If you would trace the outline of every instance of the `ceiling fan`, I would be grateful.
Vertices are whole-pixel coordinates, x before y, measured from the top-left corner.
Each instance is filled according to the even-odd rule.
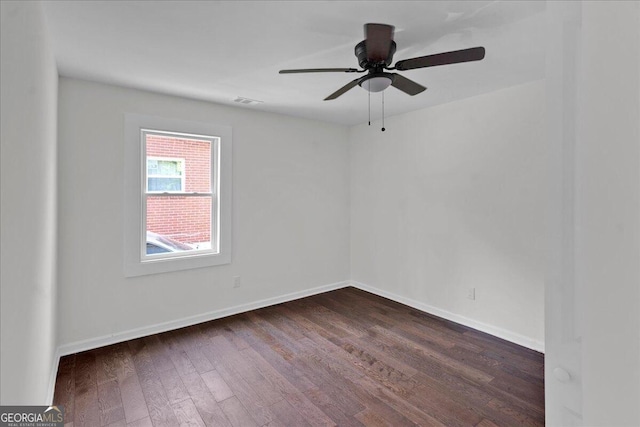
[[[367,71],[367,75],[353,80],[323,100],[334,100],[357,85],[370,92],[379,92],[385,90],[390,85],[412,96],[423,92],[427,88],[399,74],[386,72],[385,70],[393,70],[402,71],[443,65],[482,60],[485,55],[485,47],[476,47],[407,59],[396,62],[394,67],[390,67],[396,48],[396,44],[393,39],[394,33],[394,25],[369,23],[364,25],[365,39],[355,46],[355,54],[362,69],[352,68],[334,68],[294,69],[280,70],[279,74],[329,72],[360,73]]]

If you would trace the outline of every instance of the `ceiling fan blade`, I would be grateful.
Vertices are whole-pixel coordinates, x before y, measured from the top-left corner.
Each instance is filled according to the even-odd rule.
[[[394,34],[394,27],[390,25],[369,23],[365,25],[365,38],[367,59],[372,62],[386,62],[389,55]]]
[[[343,72],[347,73],[360,72],[360,71],[354,68],[319,68],[317,69],[291,69],[279,70],[279,74],[305,73],[331,72]]]
[[[393,76],[391,85],[396,88],[412,96],[416,95],[422,92],[427,89],[427,88],[399,74],[393,73]]]
[[[484,47],[476,47],[472,48],[447,52],[419,57],[398,61],[395,66],[396,69],[401,71],[436,66],[482,60],[485,55],[485,51]]]
[[[324,99],[326,101],[335,99],[348,91],[357,85],[360,80],[360,78],[353,80],[341,88]]]

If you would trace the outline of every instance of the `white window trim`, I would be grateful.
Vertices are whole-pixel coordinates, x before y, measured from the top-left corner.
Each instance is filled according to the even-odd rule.
[[[166,192],[160,191],[149,191],[148,186],[148,178],[181,178],[181,190],[176,192],[177,191],[167,192],[173,194],[179,194],[185,192],[186,181],[185,158],[158,157],[154,156],[147,156],[146,160],[166,161],[170,161],[180,163],[182,166],[182,173],[180,176],[162,175],[149,175],[148,170],[146,172],[145,186],[145,190],[147,194],[160,194]],[[154,133],[151,130],[150,133]]]
[[[232,130],[230,126],[165,118],[138,114],[125,114],[124,139],[125,170],[124,183],[124,275],[130,277],[220,265],[231,263],[231,242],[232,136]],[[219,232],[216,240],[219,246],[213,251],[190,253],[183,256],[158,259],[145,259],[139,247],[146,234],[142,212],[143,206],[141,191],[146,191],[146,160],[142,149],[141,136],[143,131],[150,129],[196,136],[209,135],[218,137],[218,179],[212,182],[212,193],[216,195],[213,208],[218,211],[217,224],[212,224],[212,233]],[[217,181],[217,189],[213,187]]]

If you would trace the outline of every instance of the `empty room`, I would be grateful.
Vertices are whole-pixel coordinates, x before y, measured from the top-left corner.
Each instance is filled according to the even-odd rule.
[[[109,426],[640,426],[640,1],[9,1],[1,0],[1,106],[0,425]]]

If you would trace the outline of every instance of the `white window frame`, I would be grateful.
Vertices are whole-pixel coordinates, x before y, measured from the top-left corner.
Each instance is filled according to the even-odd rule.
[[[174,191],[169,193],[176,194],[185,193],[186,180],[185,159],[183,158],[160,157],[152,156],[146,156],[146,161],[150,160],[176,162],[182,165],[182,173],[179,177],[181,181],[181,187],[180,191]],[[165,193],[162,191],[150,191],[148,188],[148,178],[177,178],[176,176],[158,175],[149,175],[148,170],[148,163],[145,171],[146,175],[145,181],[146,187],[146,192],[149,194],[156,194]],[[154,134],[161,133],[149,129],[149,133]]]
[[[141,242],[140,250],[142,262],[156,261],[171,258],[180,258],[190,256],[206,254],[218,254],[220,245],[218,240],[217,219],[219,215],[219,207],[218,198],[220,181],[218,172],[220,168],[219,161],[220,137],[211,135],[201,135],[162,131],[154,129],[146,129],[142,128],[140,138],[143,175],[141,192],[142,202],[141,215],[142,213]],[[211,216],[209,225],[211,247],[206,249],[194,249],[187,252],[172,252],[152,254],[147,254],[146,248],[147,212],[147,203],[148,197],[169,197],[178,195],[184,197],[211,197],[212,201],[211,208]],[[185,192],[185,183],[183,179],[181,191],[148,191],[148,174],[147,139],[149,135],[159,135],[174,138],[181,138],[209,143],[210,153],[210,188],[208,192]],[[185,167],[185,159],[177,158],[160,158],[162,159],[182,162],[183,168]],[[182,178],[187,174],[183,171]]]
[[[124,275],[129,277],[214,266],[231,263],[231,246],[232,132],[230,126],[165,118],[138,114],[125,114],[125,139],[124,226]],[[211,228],[212,248],[171,254],[160,257],[146,254],[146,220],[147,170],[145,143],[145,133],[157,134],[164,133],[200,139],[214,138],[217,142],[212,148],[212,166],[211,193],[193,193],[194,198],[200,195],[212,195],[212,224]],[[186,195],[189,193],[163,192],[159,193],[153,192],[149,195]]]

